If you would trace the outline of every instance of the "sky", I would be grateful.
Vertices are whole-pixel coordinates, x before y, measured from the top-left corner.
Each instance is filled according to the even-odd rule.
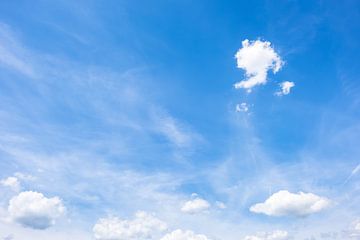
[[[60,0],[54,1],[34,0],[0,1],[0,240],[62,240],[66,239],[89,240],[343,240],[360,239],[360,2],[355,0],[335,1],[260,0],[248,1],[184,0],[130,1]]]

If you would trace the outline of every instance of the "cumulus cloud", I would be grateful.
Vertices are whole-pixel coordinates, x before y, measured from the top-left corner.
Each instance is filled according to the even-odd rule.
[[[167,227],[166,223],[162,221],[150,214],[142,211],[140,211],[135,214],[135,218],[132,220],[124,220],[117,217],[102,218],[98,220],[98,221],[93,228],[94,235],[96,239],[101,240],[114,240],[151,239],[155,236],[161,232],[166,231]]]
[[[62,201],[58,197],[48,198],[41,193],[30,191],[25,191],[10,199],[9,203],[8,210],[10,217],[13,221],[18,223],[25,227],[36,229],[45,229],[55,224],[55,220],[64,214],[66,209],[63,205]]]
[[[9,177],[0,181],[1,185],[6,186],[4,187],[9,187],[13,190],[15,191],[19,191],[20,189],[20,183],[18,179],[19,178],[13,177]]]
[[[280,230],[276,230],[272,232],[261,232],[254,235],[250,235],[245,237],[244,240],[285,240],[289,239],[288,233],[289,232]]]
[[[247,112],[249,111],[249,107],[247,103],[243,102],[244,103],[237,104],[236,107],[236,112]]]
[[[200,234],[196,234],[193,232],[188,230],[186,231],[178,229],[174,231],[165,235],[165,236],[160,239],[161,240],[210,240],[207,236]]]
[[[258,40],[254,41],[250,41],[247,39],[242,42],[242,47],[237,52],[235,56],[237,60],[237,67],[245,71],[246,80],[241,81],[234,84],[235,89],[242,88],[247,89],[249,92],[256,85],[266,84],[267,80],[267,74],[269,70],[272,70],[274,74],[280,70],[284,63],[279,56],[272,47],[270,42]]]
[[[195,199],[185,202],[181,209],[181,211],[186,213],[193,214],[203,212],[209,209],[210,207],[210,203],[203,199],[197,197]]]
[[[281,89],[279,89],[281,90],[275,93],[275,94],[279,96],[288,95],[290,92],[291,88],[295,86],[295,82],[285,81],[279,84]]]
[[[318,196],[312,193],[306,193],[302,192],[296,193],[291,193],[285,190],[280,191],[272,195],[263,203],[259,203],[254,205],[250,207],[250,211],[256,213],[260,213],[265,214],[271,216],[290,216],[288,215],[297,216],[305,216],[322,211],[323,210],[330,206],[330,200],[324,197]]]

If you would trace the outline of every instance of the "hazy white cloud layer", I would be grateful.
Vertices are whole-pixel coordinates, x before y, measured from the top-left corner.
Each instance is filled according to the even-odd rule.
[[[174,231],[165,235],[165,236],[160,239],[161,240],[210,240],[208,237],[202,234],[195,234],[194,232],[187,230],[186,231],[184,230],[178,229]]]
[[[198,198],[185,202],[181,209],[181,211],[186,213],[193,214],[203,212],[209,209],[210,207],[210,203],[207,201],[203,199],[196,197]]]
[[[58,197],[48,198],[41,193],[30,191],[25,191],[15,196],[9,201],[8,212],[11,219],[16,222],[26,227],[37,229],[45,229],[55,224],[55,220],[65,214],[65,208],[62,202]]]
[[[9,177],[0,181],[1,185],[6,186],[4,187],[9,187],[14,191],[19,191],[20,189],[20,183],[18,179],[19,178],[13,177]]]
[[[267,41],[255,40],[257,41],[250,41],[247,39],[242,42],[242,48],[239,49],[236,54],[235,57],[237,61],[237,67],[245,71],[246,79],[242,81],[235,83],[234,87],[238,89],[239,88],[243,88],[249,91],[256,85],[266,84],[268,71],[271,70],[275,73],[279,71],[284,64],[280,57],[275,51],[271,45],[271,43]]]
[[[360,220],[356,221],[351,225],[349,232],[348,230],[348,236],[352,239],[360,239]]]
[[[287,231],[280,230],[276,230],[272,232],[260,232],[254,235],[249,235],[244,238],[244,240],[285,240],[289,239],[289,235]]]
[[[288,95],[290,93],[291,89],[292,88],[296,85],[295,84],[294,82],[287,81],[285,81],[279,84],[281,89],[279,90],[281,91],[276,92],[276,95],[280,96],[284,95]]]
[[[272,195],[263,203],[259,203],[254,205],[250,207],[250,211],[256,213],[260,213],[265,214],[271,216],[305,216],[322,211],[330,206],[330,200],[324,197],[318,196],[312,193],[306,193],[302,192],[296,193],[291,193],[285,190],[280,191]]]
[[[159,219],[148,213],[140,211],[135,214],[135,218],[132,220],[124,220],[117,217],[113,217],[103,218],[99,219],[93,228],[94,235],[96,239],[101,240],[128,240],[149,239],[153,239],[161,233],[167,229],[167,224]]]

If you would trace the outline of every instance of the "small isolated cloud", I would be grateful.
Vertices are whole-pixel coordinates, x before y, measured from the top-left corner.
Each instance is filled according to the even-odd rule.
[[[288,231],[276,230],[272,232],[260,232],[254,235],[249,235],[244,238],[244,240],[285,240],[289,239]]]
[[[245,71],[246,79],[242,81],[235,83],[234,87],[237,89],[242,88],[246,89],[250,92],[254,86],[259,85],[266,84],[267,80],[267,74],[270,69],[275,73],[276,73],[280,70],[284,63],[279,56],[272,47],[270,42],[258,40],[254,41],[250,41],[247,39],[242,42],[242,47],[237,52],[235,56],[237,60],[237,67]]]
[[[259,203],[254,205],[250,207],[250,211],[256,213],[260,213],[265,214],[271,216],[297,216],[301,217],[305,216],[322,211],[330,206],[330,200],[326,198],[318,196],[312,193],[306,193],[302,192],[296,193],[291,193],[285,190],[280,191],[272,195],[263,203]]]
[[[1,185],[6,186],[4,187],[9,187],[14,191],[18,192],[20,189],[20,183],[18,179],[19,178],[13,177],[9,177],[0,181]]]
[[[194,214],[203,212],[209,209],[210,207],[210,203],[203,199],[197,197],[198,198],[185,202],[181,209],[182,212],[190,214]]]
[[[275,93],[278,96],[288,95],[290,92],[291,88],[295,86],[295,82],[285,81],[279,84],[281,89],[279,89],[281,90]]]
[[[160,239],[161,240],[210,240],[207,236],[200,234],[196,234],[193,232],[188,230],[186,231],[178,229],[174,231],[165,235],[165,236]]]
[[[25,191],[14,197],[9,201],[8,211],[10,217],[13,221],[18,223],[25,227],[36,229],[45,229],[55,224],[55,220],[64,214],[66,209],[63,205],[62,201],[57,197],[47,198],[41,193],[30,191]]]
[[[236,107],[236,112],[247,112],[249,111],[249,107],[247,103],[243,102],[244,103],[237,104]]]
[[[140,211],[135,214],[135,218],[132,220],[124,220],[117,217],[102,218],[98,220],[98,221],[93,228],[95,239],[102,240],[112,240],[153,239],[155,235],[157,235],[167,229],[166,223],[162,221],[150,214],[142,211]]]
[[[227,207],[225,204],[225,203],[219,201],[215,201],[217,202],[215,203],[218,208],[221,209],[226,209]]]

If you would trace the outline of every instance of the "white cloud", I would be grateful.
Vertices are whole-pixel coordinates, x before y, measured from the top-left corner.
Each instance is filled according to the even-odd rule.
[[[244,240],[285,240],[289,239],[288,233],[289,232],[280,230],[276,230],[272,232],[261,232],[254,235],[250,235],[245,237]]]
[[[35,75],[33,67],[29,63],[31,59],[30,55],[21,45],[14,36],[11,30],[6,24],[0,23],[0,64],[19,72],[28,76],[32,77]]]
[[[196,234],[193,232],[188,230],[186,231],[178,229],[174,231],[165,235],[165,236],[160,239],[161,240],[209,240],[209,238],[204,235],[200,234]]]
[[[281,90],[275,93],[277,96],[288,95],[290,92],[291,88],[295,86],[295,82],[285,81],[279,84],[281,89]]]
[[[61,216],[65,213],[65,208],[61,200],[57,197],[47,198],[41,193],[30,191],[25,191],[14,197],[9,201],[8,211],[11,219],[25,227],[28,227],[36,229],[45,229],[55,224],[55,219]]]
[[[323,210],[330,206],[330,200],[326,198],[318,196],[312,193],[305,193],[301,192],[297,193],[291,193],[285,190],[280,191],[272,195],[263,203],[259,203],[254,205],[250,207],[250,211],[257,213],[262,213],[271,216],[285,216],[289,215],[298,216],[305,216],[322,211]]]
[[[164,111],[162,110],[156,110],[152,112],[156,131],[161,134],[168,139],[168,141],[178,148],[182,148],[193,147],[194,144],[200,140],[201,140],[201,136],[192,129],[186,124],[173,117]]]
[[[93,228],[94,235],[96,239],[101,240],[112,240],[151,239],[156,235],[161,232],[166,231],[167,227],[166,223],[158,219],[152,215],[142,211],[140,211],[135,214],[135,218],[132,220],[123,220],[119,218],[115,217],[103,218],[99,219]]]
[[[1,185],[8,187],[10,187],[13,191],[17,191],[16,192],[20,190],[20,183],[18,179],[19,178],[13,177],[9,177],[0,181]]]
[[[248,112],[249,108],[248,104],[244,102],[243,103],[237,104],[236,107],[236,112]]]
[[[225,203],[219,201],[215,201],[217,202],[215,203],[218,208],[222,209],[226,209],[227,207],[225,204]]]
[[[13,175],[19,179],[23,180],[24,181],[34,181],[36,178],[33,176],[28,174],[20,173],[22,172],[17,172]]]
[[[186,213],[193,214],[203,212],[209,209],[210,208],[210,204],[206,200],[199,198],[195,198],[195,199],[185,202],[181,209],[181,211]]]
[[[237,67],[245,70],[245,74],[248,79],[235,83],[234,87],[237,89],[242,88],[247,89],[249,92],[256,85],[266,84],[267,80],[267,71],[272,70],[274,74],[280,70],[284,63],[279,56],[271,46],[271,43],[267,41],[255,40],[257,41],[250,41],[247,39],[242,42],[242,48],[239,49],[235,56],[237,60]]]
[[[352,225],[350,230],[348,232],[348,236],[351,238],[356,239],[360,239],[360,219],[359,221],[355,221]]]

